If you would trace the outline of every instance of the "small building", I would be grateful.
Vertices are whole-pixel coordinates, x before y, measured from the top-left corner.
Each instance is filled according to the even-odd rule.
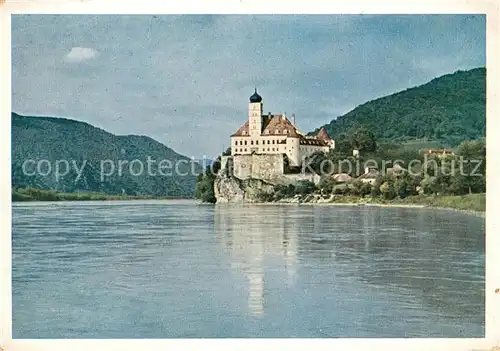
[[[374,185],[377,179],[380,175],[380,173],[378,170],[374,169],[367,169],[364,174],[363,174],[359,177],[357,179],[364,183],[368,183],[372,185]]]
[[[394,175],[396,176],[401,174],[407,171],[405,170],[407,169],[403,168],[400,164],[396,164],[391,168],[387,168],[386,170],[386,174],[390,175]]]
[[[424,151],[424,155],[431,156],[444,157],[452,155],[454,155],[454,153],[452,150],[442,149],[429,149]]]

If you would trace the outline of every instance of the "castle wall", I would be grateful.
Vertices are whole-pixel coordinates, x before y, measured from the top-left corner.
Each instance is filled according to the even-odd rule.
[[[282,177],[284,172],[283,156],[280,154],[258,155],[239,155],[233,156],[233,172],[234,176],[240,179],[246,179],[251,178],[272,181],[274,181]]]

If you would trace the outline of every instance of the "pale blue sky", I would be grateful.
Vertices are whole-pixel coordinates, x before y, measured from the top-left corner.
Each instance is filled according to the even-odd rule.
[[[251,16],[200,16],[34,15],[12,15],[12,107],[14,112],[30,115],[59,116],[81,120],[116,134],[145,134],[190,157],[213,156],[229,145],[229,136],[247,119],[247,103],[255,85],[263,97],[265,112],[295,113],[299,129],[307,132],[347,112],[356,106],[369,100],[424,83],[437,76],[485,65],[485,15],[415,15]]]

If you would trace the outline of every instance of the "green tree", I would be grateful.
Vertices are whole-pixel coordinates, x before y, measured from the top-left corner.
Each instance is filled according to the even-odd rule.
[[[477,140],[467,141],[460,144],[456,151],[456,166],[455,171],[450,182],[450,190],[456,194],[461,194],[477,192],[484,192],[486,185],[485,170],[486,172],[486,147],[485,138]]]
[[[390,200],[395,198],[396,197],[396,193],[395,191],[393,182],[388,180],[389,181],[385,181],[380,187],[380,191],[385,199]]]
[[[322,192],[326,194],[330,194],[332,193],[336,183],[334,179],[330,176],[327,175],[322,177],[318,185],[318,187]]]
[[[441,188],[439,182],[437,181],[437,177],[433,176],[425,176],[422,180],[421,182],[421,186],[424,193],[425,194],[435,194],[439,192]]]
[[[375,181],[375,182],[372,187],[371,191],[371,195],[372,197],[376,197],[381,195],[380,186],[381,186],[383,182],[383,178],[382,176],[378,176]]]
[[[350,136],[351,140],[351,144],[353,148],[358,150],[361,152],[374,152],[376,149],[376,140],[374,134],[367,128],[362,127],[355,130]]]
[[[361,181],[357,179],[350,184],[352,185],[350,193],[353,195],[359,196],[362,195],[362,188],[364,183]]]
[[[397,178],[394,183],[394,190],[397,196],[401,197],[399,198],[404,198],[415,194],[415,188],[411,178],[406,172],[405,174]]]

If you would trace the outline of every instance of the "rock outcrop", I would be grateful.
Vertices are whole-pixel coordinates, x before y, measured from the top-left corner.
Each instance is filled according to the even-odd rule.
[[[273,185],[262,180],[258,179],[249,179],[241,180],[229,174],[227,169],[221,169],[217,175],[214,184],[214,193],[218,203],[235,203],[248,202],[252,203],[259,202],[266,202],[266,198],[274,193],[274,189]]]

